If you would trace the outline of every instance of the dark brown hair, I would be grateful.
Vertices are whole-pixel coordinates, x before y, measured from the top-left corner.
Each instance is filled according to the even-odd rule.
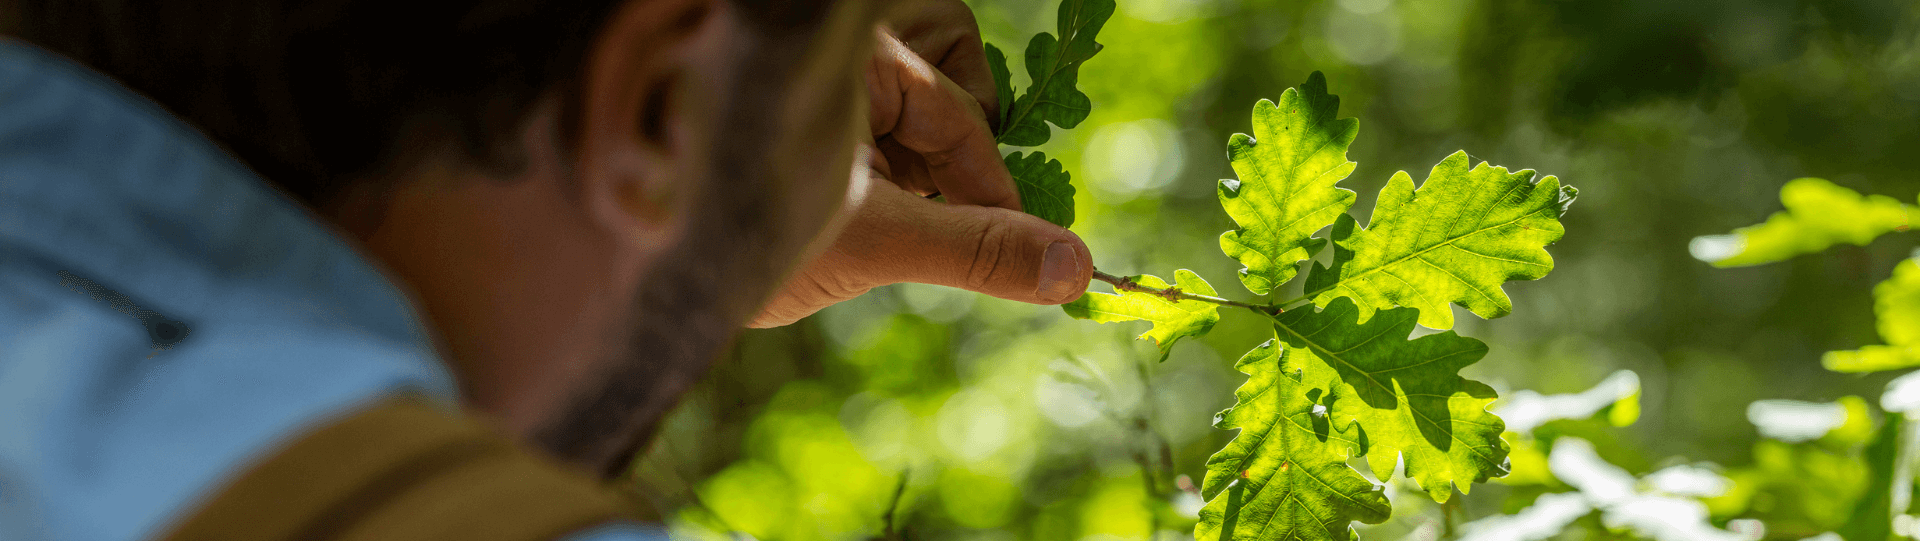
[[[153,100],[209,135],[270,181],[310,204],[323,205],[357,180],[382,176],[419,154],[452,145],[483,170],[512,172],[520,166],[515,136],[538,98],[556,89],[568,98],[594,35],[621,0],[422,0],[398,3],[379,0],[0,0],[0,29],[103,72]],[[813,26],[832,0],[735,0],[748,24],[778,35]]]

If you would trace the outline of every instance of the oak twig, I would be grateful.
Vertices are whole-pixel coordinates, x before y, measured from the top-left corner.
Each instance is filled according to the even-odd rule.
[[[1277,313],[1279,308],[1253,304],[1217,297],[1186,292],[1177,287],[1170,287],[1162,289],[1145,286],[1122,277],[1106,273],[1095,268],[1092,275],[1096,279],[1111,284],[1116,291],[1137,292],[1166,298],[1170,302],[1177,302],[1181,300],[1191,300],[1244,308],[1265,314]]]

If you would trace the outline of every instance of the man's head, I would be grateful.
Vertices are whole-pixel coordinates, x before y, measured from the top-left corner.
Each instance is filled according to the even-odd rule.
[[[13,0],[17,35],[105,72],[200,128],[273,183],[331,218],[412,289],[460,377],[469,402],[570,459],[605,470],[616,468],[823,232],[867,167],[854,165],[853,149],[866,124],[861,75],[874,21],[866,2],[821,0],[577,0],[571,1],[449,0],[399,9],[376,0],[264,1]]]

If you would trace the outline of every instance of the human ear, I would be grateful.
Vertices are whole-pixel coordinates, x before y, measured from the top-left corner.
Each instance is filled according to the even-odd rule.
[[[588,51],[578,90],[574,123],[578,145],[572,168],[584,202],[599,222],[628,236],[659,243],[669,238],[688,211],[689,195],[707,175],[709,142],[722,115],[721,106],[733,63],[728,52],[740,35],[724,0],[649,0],[625,2],[604,25]]]

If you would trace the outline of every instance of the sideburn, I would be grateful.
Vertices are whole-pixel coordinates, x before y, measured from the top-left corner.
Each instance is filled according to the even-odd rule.
[[[809,51],[820,47],[796,47],[791,44],[812,42],[821,21],[804,28],[777,30],[756,27],[752,44],[743,51],[722,126],[717,130],[709,177],[693,197],[684,237],[662,254],[640,285],[631,304],[630,325],[615,358],[605,360],[600,380],[585,383],[576,400],[536,433],[535,443],[561,459],[593,470],[609,480],[625,473],[681,398],[702,377],[781,282],[791,264],[789,232],[777,231],[787,198],[780,190],[794,186],[773,181],[776,162],[767,155],[777,143],[783,98],[791,93],[797,66],[807,65]],[[865,1],[840,2],[835,17],[859,17],[863,27],[873,24]],[[864,32],[848,36],[820,36],[824,39],[862,39]]]

